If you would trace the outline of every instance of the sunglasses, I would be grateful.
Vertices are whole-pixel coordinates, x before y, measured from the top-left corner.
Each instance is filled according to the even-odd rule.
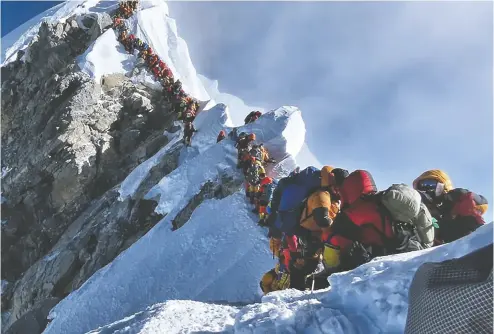
[[[435,190],[439,182],[435,180],[429,180],[425,179],[427,180],[421,180],[418,184],[419,191],[420,190]]]
[[[435,192],[433,193],[437,196],[439,196],[443,193],[444,189],[444,184],[440,182],[436,181],[438,180],[425,179],[420,181],[417,186],[417,190],[422,191],[429,193]]]

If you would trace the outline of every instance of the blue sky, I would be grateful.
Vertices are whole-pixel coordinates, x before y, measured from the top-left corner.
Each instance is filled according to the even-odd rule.
[[[57,1],[1,1],[0,5],[1,7],[1,35],[2,37],[23,23],[40,13],[54,6],[61,2]]]
[[[393,182],[409,183],[425,169],[441,168],[449,173],[455,186],[469,188],[482,194],[493,202],[493,134],[492,97],[493,51],[492,3],[488,2],[185,2],[169,2],[170,15],[176,19],[180,35],[186,40],[194,64],[199,72],[212,79],[218,79],[220,90],[241,97],[247,104],[273,108],[283,105],[296,105],[302,110],[307,130],[307,144],[314,155],[323,163],[352,169],[361,168],[371,171],[381,189]],[[492,220],[492,209],[487,219]]]

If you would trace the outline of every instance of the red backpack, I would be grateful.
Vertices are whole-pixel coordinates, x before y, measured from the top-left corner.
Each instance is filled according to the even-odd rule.
[[[346,206],[351,204],[364,195],[373,194],[377,192],[377,188],[375,184],[374,180],[372,176],[368,171],[362,170],[355,170],[344,180],[340,189],[340,194],[342,202],[342,206]]]

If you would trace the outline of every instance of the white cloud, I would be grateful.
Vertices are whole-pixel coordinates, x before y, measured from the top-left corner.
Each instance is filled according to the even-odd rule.
[[[171,3],[171,15],[175,17],[177,8],[186,16],[177,13],[178,24],[191,48],[193,60],[200,72],[219,80],[225,90],[253,104],[272,108],[284,104],[300,106],[306,123],[308,148],[320,162],[350,169],[366,168],[374,174],[378,185],[385,187],[392,182],[410,182],[425,169],[442,168],[448,172],[457,186],[469,188],[483,194],[492,202],[493,147],[492,84],[492,2],[416,2],[342,3],[276,2],[267,3]]]

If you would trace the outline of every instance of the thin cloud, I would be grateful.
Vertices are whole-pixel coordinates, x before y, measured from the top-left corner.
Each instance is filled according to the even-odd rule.
[[[492,110],[492,48],[492,2],[410,2],[348,3],[322,2],[222,3],[170,3],[171,15],[177,18],[179,31],[189,43],[194,63],[200,72],[213,79],[218,79],[228,93],[241,97],[247,104],[262,105],[267,109],[286,104],[299,106],[303,113],[307,131],[307,145],[320,162],[349,168],[368,168],[382,188],[393,182],[410,182],[426,168],[444,168],[457,186],[470,188],[483,194],[492,202],[493,163]]]

